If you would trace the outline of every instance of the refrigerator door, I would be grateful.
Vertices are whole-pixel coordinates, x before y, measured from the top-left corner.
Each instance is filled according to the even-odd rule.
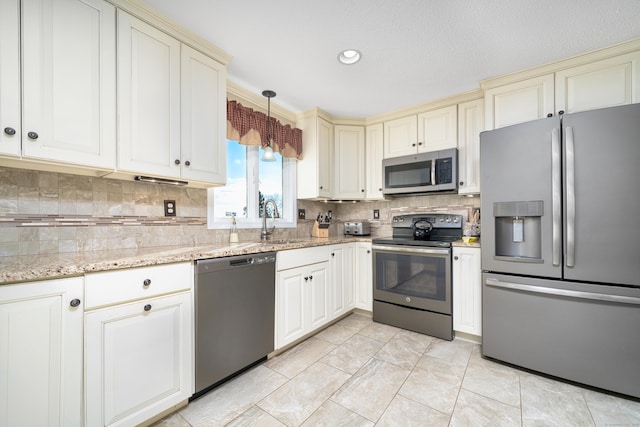
[[[561,190],[562,184],[560,122],[559,118],[553,117],[481,133],[480,138],[481,167],[482,253],[482,269],[488,271],[528,275],[552,278],[562,278],[562,235]]]
[[[640,286],[640,222],[636,219],[640,212],[640,104],[628,105],[565,115],[563,119],[564,173],[564,210],[565,260],[564,279]]]

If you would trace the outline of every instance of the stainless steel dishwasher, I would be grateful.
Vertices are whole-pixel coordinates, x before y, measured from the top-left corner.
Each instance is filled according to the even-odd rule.
[[[192,398],[196,398],[229,377],[265,359],[274,349],[275,275],[275,252],[201,260],[196,260],[195,295],[195,393]]]

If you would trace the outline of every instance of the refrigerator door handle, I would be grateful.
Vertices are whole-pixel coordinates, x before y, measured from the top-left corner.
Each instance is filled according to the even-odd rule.
[[[574,147],[573,127],[566,127],[566,193],[567,215],[566,225],[567,229],[566,258],[566,263],[567,267],[574,267],[575,263],[575,178]]]
[[[560,137],[558,128],[554,128],[552,131],[552,203],[552,262],[553,266],[560,266],[561,260],[561,225],[562,220],[561,205],[561,193],[562,189],[561,170],[561,148]]]
[[[640,305],[640,298],[620,295],[613,295],[563,289],[544,287],[518,283],[504,282],[497,279],[487,278],[484,283],[488,286],[526,292],[536,293],[585,299],[635,305]]]
[[[431,162],[432,165],[431,170],[431,185],[434,186],[436,185],[436,166],[437,164],[436,159],[432,159]]]

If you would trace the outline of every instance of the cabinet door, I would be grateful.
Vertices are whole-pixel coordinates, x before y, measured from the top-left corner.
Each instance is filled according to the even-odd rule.
[[[365,196],[365,131],[363,126],[357,126],[335,125],[335,183],[333,197],[340,199],[363,199]]]
[[[382,172],[382,161],[384,154],[383,123],[367,126],[366,130],[365,147],[365,170],[366,174],[365,185],[366,192],[365,199],[383,199],[382,189],[383,185]]]
[[[419,114],[418,117],[418,152],[425,152],[442,150],[457,147],[457,105],[443,108]]]
[[[306,332],[305,317],[308,310],[305,303],[305,287],[308,282],[308,275],[305,266],[282,271],[277,273],[276,304],[277,321],[276,328],[276,348],[281,348],[299,338],[303,336]],[[306,283],[304,277],[307,277]]]
[[[115,7],[101,0],[58,0],[54,1],[22,1],[23,91],[23,137],[22,152],[24,157],[111,169],[115,168],[116,146],[116,84]]]
[[[459,177],[458,190],[458,194],[478,194],[480,191],[480,161],[479,138],[480,133],[484,128],[484,99],[480,99],[463,103],[458,105],[458,179]]]
[[[97,426],[122,425],[136,425],[185,400],[193,394],[193,368],[192,313],[191,292],[186,292],[90,312],[86,316],[86,379],[87,425]]]
[[[416,153],[418,148],[417,131],[418,126],[416,115],[389,121],[384,123],[384,158],[389,158],[412,154]]]
[[[367,311],[372,311],[373,294],[372,289],[373,284],[372,277],[372,262],[371,243],[365,243],[359,242],[356,249],[357,251],[356,256],[357,260],[355,264],[356,266],[356,296],[355,307]]]
[[[306,331],[309,332],[325,324],[330,320],[328,306],[329,293],[328,290],[328,281],[329,277],[328,272],[328,261],[308,266],[307,271],[309,279],[304,284],[308,295],[307,300],[309,304],[308,321],[308,326]]]
[[[226,70],[224,66],[211,58],[183,44],[181,55],[182,59],[181,70],[181,141],[182,177],[188,180],[193,180],[224,184],[226,180],[226,144],[225,140],[226,126]]]
[[[554,74],[550,74],[490,89],[485,92],[485,130],[490,130],[519,123],[535,120],[554,113]]]
[[[157,176],[180,177],[181,172],[180,141],[180,42],[168,35],[118,9],[118,169]]]
[[[334,319],[345,313],[354,307],[355,293],[354,284],[354,248],[355,244],[342,244],[331,247],[331,258],[330,263],[331,281],[329,284],[330,293],[328,301],[330,318]]]
[[[4,17],[0,28],[0,83],[0,154],[19,157],[21,153],[21,112],[20,89],[20,30],[19,26],[20,20],[20,0],[7,0],[0,2],[0,16]]]
[[[478,336],[481,336],[482,331],[481,326],[481,285],[480,248],[453,247],[453,322],[454,330]]]
[[[83,426],[83,396],[82,392],[83,360],[83,278],[73,278],[21,284],[0,286],[0,378],[0,426]],[[75,298],[81,303],[75,307],[70,304]]]
[[[333,179],[332,175],[333,167],[333,132],[332,125],[322,118],[318,118],[317,123],[318,164],[317,166],[318,172],[318,195],[321,197],[326,197],[331,198],[333,194],[333,189],[332,184]]]
[[[640,51],[556,72],[555,83],[556,107],[558,111],[562,110],[566,113],[571,113],[588,110],[640,102]]]

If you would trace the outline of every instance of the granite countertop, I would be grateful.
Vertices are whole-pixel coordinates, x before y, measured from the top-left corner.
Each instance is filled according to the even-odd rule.
[[[0,257],[0,285],[18,282],[58,278],[65,276],[76,276],[91,272],[104,271],[135,267],[157,265],[177,262],[192,261],[199,259],[213,258],[309,247],[354,242],[359,241],[370,242],[372,238],[343,236],[326,238],[300,238],[267,242],[257,242],[225,243],[190,246],[170,246],[136,249],[130,249],[99,251],[90,251],[75,253],[65,253],[49,255],[37,255]]]

